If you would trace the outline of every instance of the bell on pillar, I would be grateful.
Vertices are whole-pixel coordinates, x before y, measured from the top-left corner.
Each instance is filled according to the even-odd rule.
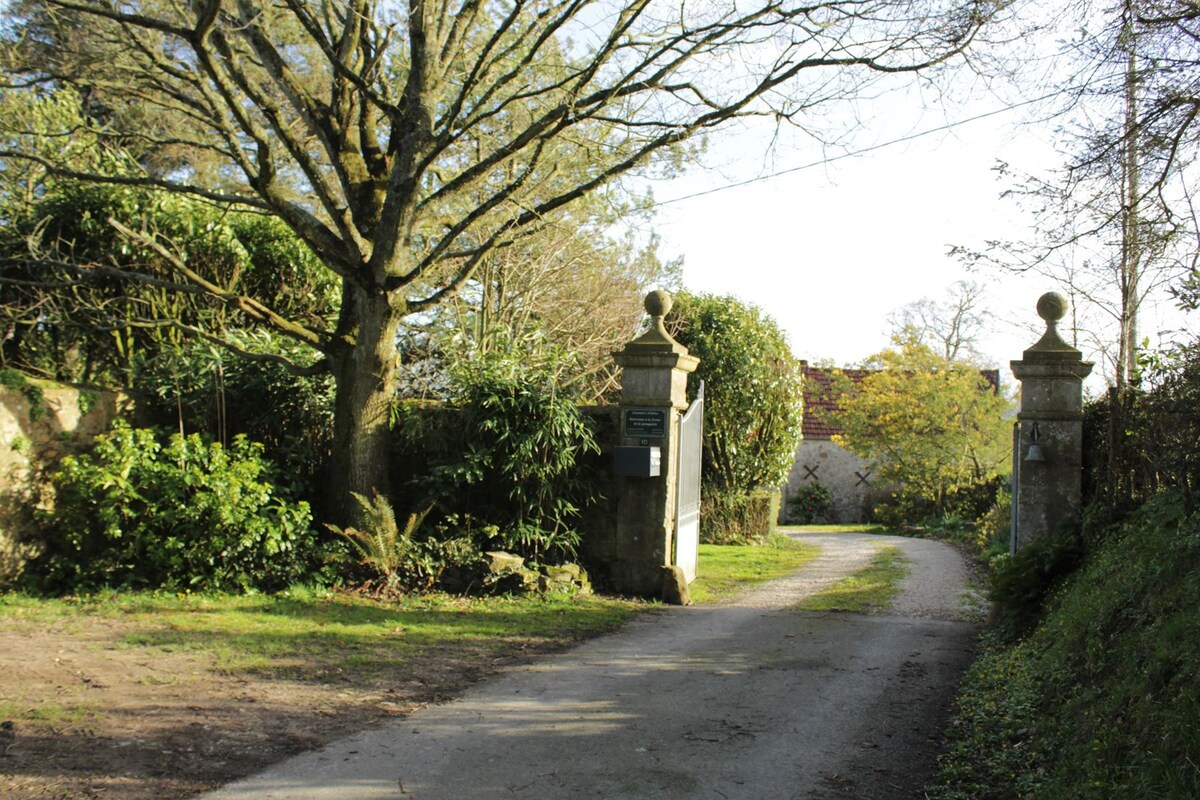
[[[1039,440],[1040,436],[1038,423],[1035,421],[1032,426],[1030,437],[1030,445],[1023,461],[1038,463],[1046,461]]]

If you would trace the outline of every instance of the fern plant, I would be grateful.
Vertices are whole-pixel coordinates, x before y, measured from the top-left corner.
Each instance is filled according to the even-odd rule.
[[[375,573],[381,589],[387,593],[396,593],[414,585],[423,585],[426,589],[435,582],[443,567],[435,553],[414,537],[433,506],[408,515],[403,528],[398,525],[394,510],[386,497],[374,489],[370,498],[358,493],[351,493],[363,512],[366,529],[340,528],[326,523],[329,529],[346,539],[355,550],[361,563]]]

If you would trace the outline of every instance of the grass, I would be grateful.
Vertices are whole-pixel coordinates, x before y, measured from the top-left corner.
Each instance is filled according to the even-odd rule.
[[[50,600],[21,594],[0,594],[0,619],[10,627],[51,628],[67,634],[106,628],[114,630],[112,646],[155,653],[192,653],[206,655],[217,670],[226,673],[324,682],[365,680],[451,650],[465,659],[481,657],[491,648],[529,644],[566,644],[615,627],[646,604],[612,597],[559,595],[473,598],[439,594],[409,597],[389,602],[307,588],[296,588],[273,596],[150,592],[112,592]],[[818,549],[778,535],[766,546],[752,547],[702,545],[700,549],[700,576],[691,587],[696,602],[717,602],[749,585],[787,575],[816,556]]]
[[[812,611],[838,611],[862,613],[885,610],[899,591],[899,583],[907,574],[906,558],[896,546],[881,547],[868,565],[823,591],[808,598],[796,606],[799,610]]]
[[[112,592],[54,599],[18,594],[0,594],[0,625],[6,631],[51,631],[60,636],[77,635],[102,647],[130,651],[140,661],[155,662],[155,655],[178,653],[199,657],[220,674],[364,688],[398,674],[447,668],[456,664],[486,663],[533,647],[565,645],[613,628],[648,606],[644,602],[609,597],[551,594],[543,596],[471,598],[440,594],[408,597],[386,602],[300,586],[277,595],[244,595],[149,592]],[[750,585],[787,575],[817,556],[819,548],[776,535],[766,546],[701,546],[699,577],[691,586],[695,601],[714,604]],[[90,719],[104,710],[54,698],[19,698],[0,691],[0,718],[30,721]],[[167,685],[189,679],[166,671],[137,679],[144,685]]]
[[[43,702],[32,706],[9,700],[0,700],[0,719],[5,720],[18,719],[50,724],[79,724],[98,718],[101,714],[101,708],[95,703],[72,703],[66,704],[54,701]]]
[[[1192,800],[1200,796],[1200,738],[1195,733],[1200,714],[1200,514],[1185,517],[1180,499],[1166,495],[1140,510],[1122,525],[1108,532],[1087,556],[1081,568],[1051,593],[1044,613],[1030,632],[1014,642],[994,633],[962,682],[949,750],[941,764],[940,781],[926,791],[935,800],[999,800],[1016,797],[1034,800]],[[1014,568],[1034,557],[1024,550]]]
[[[806,564],[818,555],[820,549],[813,545],[801,543],[782,535],[776,535],[767,544],[760,546],[728,545],[700,545],[697,579],[689,587],[692,600],[699,604],[714,604],[737,594],[749,586],[785,576]]]
[[[111,620],[118,631],[116,646],[156,652],[192,651],[210,655],[217,669],[227,672],[327,681],[333,673],[348,681],[371,676],[452,647],[466,654],[486,650],[490,645],[565,644],[611,628],[623,621],[645,604],[612,598],[566,596],[464,598],[446,595],[433,595],[383,602],[355,596],[300,589],[273,596],[242,596],[214,594],[114,593],[81,598],[45,599],[14,594],[0,595],[0,616],[18,625],[52,626],[68,632]]]
[[[157,709],[156,692],[177,684],[185,695],[193,685],[197,706],[212,707],[214,687],[274,683],[282,694],[306,705],[293,713],[308,714],[315,703],[328,703],[332,722],[346,731],[348,723],[338,715],[353,706],[369,716],[380,708],[379,694],[389,697],[404,676],[415,679],[419,702],[451,693],[496,666],[562,646],[612,628],[648,606],[645,602],[607,597],[555,594],[533,597],[464,598],[437,594],[384,602],[357,596],[301,588],[272,596],[130,592],[55,599],[0,593],[0,643],[27,642],[30,657],[50,658],[56,640],[74,640],[61,686],[28,677],[16,682],[0,679],[0,720],[14,720],[25,732],[51,733],[57,729],[82,727],[107,737],[129,708]],[[129,666],[127,686],[119,675],[121,665]],[[98,674],[105,684],[92,685],[86,677]],[[94,658],[104,660],[104,670],[93,671]],[[89,690],[103,685],[111,691],[98,694]]]

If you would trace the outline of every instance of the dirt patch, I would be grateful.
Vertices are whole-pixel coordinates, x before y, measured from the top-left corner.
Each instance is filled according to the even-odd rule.
[[[283,758],[377,724],[382,719],[458,695],[465,687],[499,668],[562,646],[510,642],[466,643],[406,659],[403,674],[356,675],[353,685],[334,661],[313,666],[294,679],[226,673],[217,668],[210,653],[126,646],[121,640],[135,629],[109,619],[74,619],[58,628],[40,629],[27,621],[0,618],[0,721],[15,720],[11,742],[0,741],[0,798],[159,800],[187,797],[259,770]]]

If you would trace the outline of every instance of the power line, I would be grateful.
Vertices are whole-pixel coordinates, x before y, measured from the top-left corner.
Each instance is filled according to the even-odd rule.
[[[1064,88],[1045,95],[981,113],[971,117],[947,123],[940,126],[860,149],[794,167],[666,200],[655,202],[654,206],[663,206],[713,194],[727,190],[753,184],[807,169],[866,154],[892,146],[912,141],[927,136],[948,131],[960,126],[1048,100],[1066,93]]]

